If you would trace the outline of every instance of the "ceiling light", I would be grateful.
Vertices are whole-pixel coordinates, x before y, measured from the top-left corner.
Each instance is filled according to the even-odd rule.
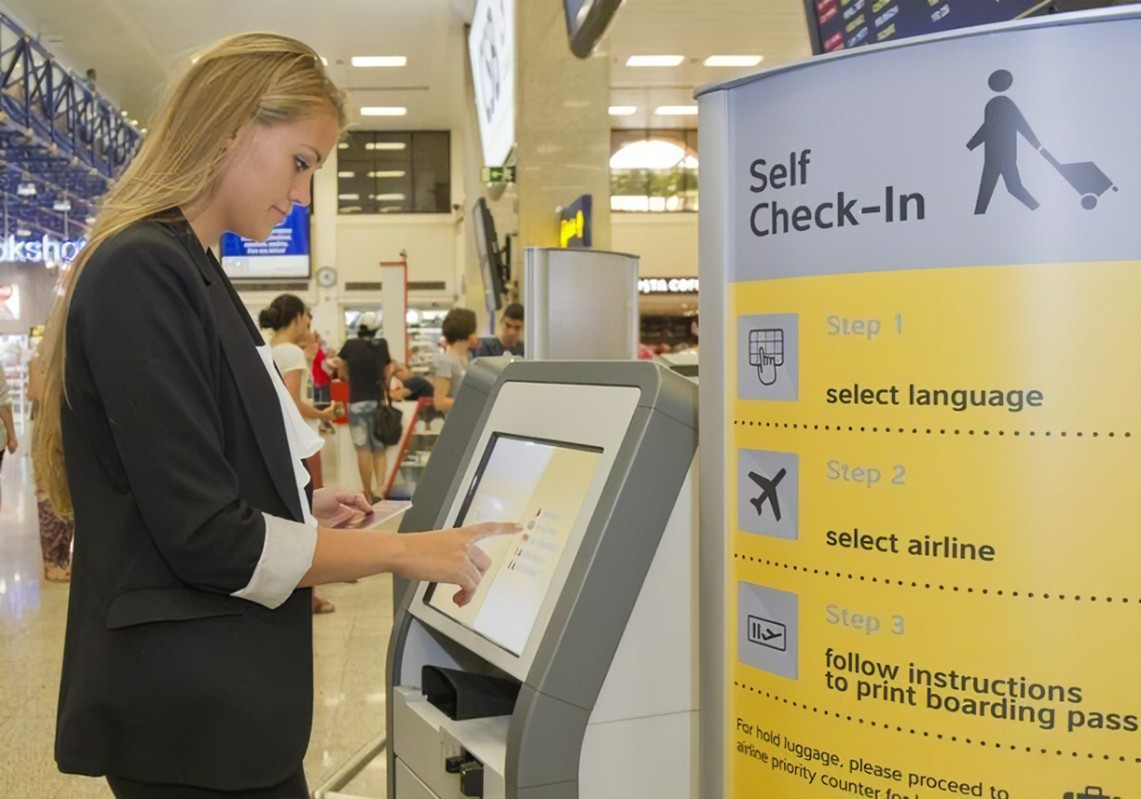
[[[402,56],[359,56],[350,58],[353,67],[404,67],[407,61],[406,57]]]
[[[614,116],[626,116],[634,114],[637,110],[637,106],[610,106],[608,110],[609,115]]]
[[[339,171],[337,174],[338,178],[353,178],[357,175],[354,171]]]
[[[655,109],[654,114],[661,116],[696,116],[699,108],[695,105],[685,105],[683,106],[661,106]]]
[[[679,145],[666,141],[650,139],[633,142],[622,147],[610,158],[609,164],[612,169],[626,170],[635,169],[645,169],[658,170],[669,169],[679,164],[686,156],[685,150]]]
[[[402,170],[393,170],[389,171],[372,171],[368,173],[368,178],[400,178],[406,176],[406,171]]]
[[[339,200],[355,201],[359,201],[360,197],[359,193],[348,193],[344,194],[339,194],[338,197]]]
[[[407,112],[406,107],[362,107],[361,112],[362,116],[404,116]]]
[[[405,142],[369,142],[365,145],[367,150],[402,150],[406,149],[407,145]]]
[[[712,55],[705,59],[704,65],[711,67],[750,67],[757,66],[763,60],[763,56],[757,55]]]
[[[681,55],[638,55],[627,58],[626,66],[633,67],[672,67],[680,65],[686,58]]]
[[[401,201],[405,200],[405,195],[401,193],[392,193],[390,194],[383,194],[375,195],[374,199],[378,201]]]
[[[346,142],[339,142],[338,145],[338,149],[348,149],[350,145]]]

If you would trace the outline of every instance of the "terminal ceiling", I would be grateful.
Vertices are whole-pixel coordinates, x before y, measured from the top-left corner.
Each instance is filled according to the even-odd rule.
[[[26,29],[39,35],[47,47],[81,75],[89,66],[97,69],[99,90],[145,126],[168,76],[197,49],[227,34],[245,30],[275,30],[310,42],[328,61],[333,78],[348,92],[357,129],[448,129],[460,126],[464,95],[464,25],[471,15],[475,0],[251,0],[0,0]],[[656,118],[647,110],[662,105],[691,104],[694,90],[701,85],[746,74],[754,69],[704,67],[700,62],[712,54],[763,54],[765,68],[808,56],[809,48],[802,0],[626,0],[597,54],[611,59],[611,105],[638,105],[637,115],[614,118],[614,127],[693,127],[693,118]],[[677,54],[687,58],[679,67],[645,69],[624,66],[628,56],[639,54]],[[394,69],[361,69],[348,66],[353,55],[405,55],[408,66]],[[356,110],[365,105],[406,106],[407,116],[390,119],[362,118]],[[515,0],[519,2],[546,2],[557,8],[557,0]]]

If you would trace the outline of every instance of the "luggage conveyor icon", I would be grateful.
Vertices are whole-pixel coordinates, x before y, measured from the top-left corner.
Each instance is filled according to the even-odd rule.
[[[1044,146],[1040,151],[1043,156],[1081,196],[1081,206],[1088,210],[1092,209],[1097,206],[1098,199],[1104,192],[1111,188],[1118,192],[1118,187],[1092,162],[1060,163]]]

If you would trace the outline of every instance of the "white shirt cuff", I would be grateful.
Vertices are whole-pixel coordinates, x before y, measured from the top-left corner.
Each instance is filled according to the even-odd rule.
[[[231,596],[255,602],[271,609],[277,608],[292,594],[303,576],[311,568],[317,540],[317,529],[312,526],[263,513],[266,527],[262,553],[248,585]]]

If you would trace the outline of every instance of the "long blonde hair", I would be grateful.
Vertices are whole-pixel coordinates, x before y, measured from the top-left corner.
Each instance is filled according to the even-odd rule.
[[[273,125],[332,113],[343,128],[345,119],[343,95],[326,75],[319,54],[299,41],[273,33],[244,33],[223,39],[195,57],[186,73],[173,84],[142,146],[125,173],[103,199],[87,243],[62,278],[63,292],[49,316],[40,359],[43,371],[41,410],[33,438],[33,454],[38,487],[47,494],[57,513],[71,514],[72,506],[62,447],[61,416],[65,396],[66,326],[74,288],[86,263],[100,246],[131,225],[150,216],[208,201],[216,190],[227,158],[228,145],[245,126],[254,123]]]

